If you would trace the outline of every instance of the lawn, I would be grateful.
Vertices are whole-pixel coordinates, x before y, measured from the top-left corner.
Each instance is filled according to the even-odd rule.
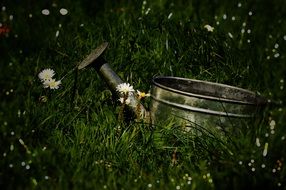
[[[0,189],[182,189],[285,189],[286,168],[284,167],[286,155],[286,131],[285,84],[286,68],[285,64],[286,40],[286,1],[282,0],[221,1],[177,0],[130,1],[124,0],[118,1],[58,0],[37,1],[3,0],[0,4],[0,138]],[[94,68],[90,67],[78,70],[77,66],[97,47],[104,42],[108,42],[108,47],[102,56],[124,82],[129,83],[136,90],[148,93],[152,85],[152,78],[156,76],[173,76],[220,83],[234,86],[253,91],[267,100],[267,105],[257,117],[260,122],[250,123],[242,123],[237,134],[221,141],[219,134],[211,135],[206,133],[198,135],[183,130],[172,121],[163,125],[151,125],[136,118],[130,109],[119,102],[117,94],[109,88]],[[39,73],[45,69],[53,69],[54,87],[40,80]],[[142,102],[146,109],[150,108],[152,97],[146,97]]]

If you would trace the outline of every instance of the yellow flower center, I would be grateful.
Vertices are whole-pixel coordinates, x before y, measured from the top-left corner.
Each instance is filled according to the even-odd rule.
[[[50,86],[51,87],[56,87],[57,86],[56,81],[51,81]]]
[[[145,97],[146,96],[145,92],[141,92],[140,95],[140,97]]]

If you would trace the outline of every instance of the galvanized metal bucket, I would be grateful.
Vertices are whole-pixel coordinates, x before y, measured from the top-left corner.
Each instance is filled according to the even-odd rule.
[[[255,117],[259,112],[265,103],[264,99],[253,92],[240,88],[222,84],[204,81],[175,77],[157,77],[153,79],[151,95],[152,99],[151,106],[151,113],[152,123],[155,125],[166,125],[172,121],[177,125],[184,126],[186,131],[190,131],[199,127],[207,128],[209,130],[219,130],[225,132],[233,132],[244,123],[249,121],[253,121]]]

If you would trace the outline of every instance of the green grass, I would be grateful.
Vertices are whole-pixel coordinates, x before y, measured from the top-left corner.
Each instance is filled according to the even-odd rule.
[[[173,1],[169,0],[143,1],[104,1],[90,2],[86,0],[72,0],[56,1],[57,6],[52,6],[53,1],[42,2],[9,0],[4,1],[0,7],[6,6],[6,10],[0,10],[0,23],[11,28],[9,34],[0,33],[0,87],[0,158],[0,189],[243,189],[250,188],[285,189],[285,113],[285,55],[286,47],[285,2],[281,0],[271,1],[223,1],[219,2],[207,1]],[[149,91],[153,76],[173,76],[190,78],[222,83],[249,89],[261,94],[271,102],[262,115],[262,123],[248,126],[248,130],[228,141],[222,142],[206,133],[201,136],[193,136],[183,132],[173,125],[153,127],[127,118],[124,124],[118,120],[120,105],[117,98],[93,69],[80,70],[77,74],[72,69],[87,56],[89,52],[105,41],[109,42],[109,47],[103,56],[123,80],[133,85],[135,89]],[[61,88],[57,90],[44,89],[37,75],[44,68],[51,68],[55,70],[57,80],[63,77]],[[70,12],[64,16],[60,15],[59,10],[62,6]],[[214,32],[209,32],[203,27],[207,24],[214,26]],[[263,156],[264,144],[268,142],[268,154]],[[40,13],[45,8],[50,10],[49,17]],[[147,99],[145,103],[148,108],[151,101]],[[275,121],[274,128],[269,125]],[[261,145],[257,146],[257,137]],[[59,36],[55,37],[58,29]]]

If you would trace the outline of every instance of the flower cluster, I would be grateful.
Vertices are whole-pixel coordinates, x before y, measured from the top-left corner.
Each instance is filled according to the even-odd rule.
[[[61,84],[61,80],[56,81],[53,77],[55,75],[55,71],[51,69],[45,69],[41,71],[38,75],[39,78],[43,84],[43,87],[46,88],[54,89],[58,89]]]
[[[127,105],[132,108],[136,115],[138,119],[140,119],[144,118],[145,112],[145,110],[140,102],[142,100],[145,98],[150,96],[150,94],[149,93],[141,92],[138,89],[136,95],[134,88],[130,84],[126,83],[122,83],[118,85],[117,84],[116,90],[119,94],[119,100],[121,103],[122,104],[121,109],[119,113],[119,117],[122,121],[123,116],[123,112],[125,105]]]
[[[116,89],[119,93],[121,97],[120,96],[119,100],[121,103],[129,104],[130,102],[130,95],[135,91],[133,87],[134,86],[132,86],[128,83],[121,83],[123,84],[119,84],[116,88]],[[150,96],[150,93],[140,92],[142,91],[137,90],[136,93],[137,91],[137,96],[139,100],[141,100],[145,98]]]
[[[125,83],[121,83],[123,84],[119,84],[116,88],[116,89],[120,94],[122,97],[119,98],[119,101],[123,104],[129,104],[130,102],[130,94],[134,92],[133,86],[129,85],[131,84]]]

